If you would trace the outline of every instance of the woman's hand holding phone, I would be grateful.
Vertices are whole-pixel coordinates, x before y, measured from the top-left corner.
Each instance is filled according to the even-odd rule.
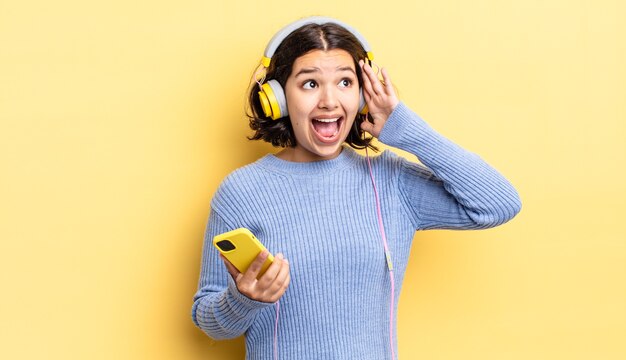
[[[279,300],[285,292],[290,282],[290,278],[289,263],[281,253],[276,254],[272,263],[262,276],[256,279],[262,267],[269,254],[268,250],[263,250],[250,265],[245,274],[238,271],[222,254],[221,256],[228,270],[235,282],[240,293],[253,300],[262,302],[273,303]]]

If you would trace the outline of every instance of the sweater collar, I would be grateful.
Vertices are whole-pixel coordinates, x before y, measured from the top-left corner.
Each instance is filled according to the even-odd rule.
[[[257,161],[262,166],[270,170],[293,175],[316,175],[323,173],[334,172],[355,164],[355,160],[360,156],[349,146],[343,145],[342,150],[338,156],[333,159],[308,162],[294,162],[281,159],[273,154],[268,154]]]

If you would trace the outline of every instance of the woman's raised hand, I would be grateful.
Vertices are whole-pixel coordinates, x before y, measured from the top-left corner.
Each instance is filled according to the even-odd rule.
[[[369,114],[372,116],[374,123],[367,121],[362,122],[361,128],[369,133],[374,137],[378,137],[386,121],[399,102],[394,90],[389,76],[385,68],[380,69],[384,78],[382,83],[377,75],[373,70],[371,66],[360,59],[359,64],[362,70],[363,86],[363,92],[368,108]]]
[[[268,250],[263,250],[251,264],[245,273],[240,272],[225,258],[220,254],[228,270],[235,282],[240,293],[253,300],[269,303],[273,303],[280,299],[285,292],[289,284],[290,280],[289,264],[282,254],[278,253],[274,258],[274,260],[263,275],[258,280],[257,278],[262,266],[269,254]]]

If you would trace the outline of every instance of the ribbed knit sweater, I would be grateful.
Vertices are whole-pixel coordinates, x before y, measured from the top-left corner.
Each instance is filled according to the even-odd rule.
[[[252,300],[240,293],[212,244],[215,235],[241,227],[249,228],[271,253],[283,253],[290,263],[291,283],[280,301],[278,351],[280,360],[331,359],[385,360],[391,358],[389,346],[389,318],[390,282],[377,220],[375,197],[365,157],[345,145],[335,159],[301,163],[285,161],[273,155],[268,155],[231,173],[220,185],[213,198],[205,235],[199,287],[194,299],[192,318],[195,324],[213,339],[226,339],[245,335],[246,359],[263,360],[273,359],[275,305]],[[387,151],[371,159],[373,172],[380,197],[383,221],[395,272],[395,305],[396,309],[413,237],[417,230],[436,229],[482,229],[500,225],[516,215],[522,206],[517,192],[507,180],[478,156],[463,149],[439,134],[401,102],[389,117],[379,136],[380,142],[415,154],[423,165],[412,162]],[[394,323],[394,347],[397,355],[396,328]]]

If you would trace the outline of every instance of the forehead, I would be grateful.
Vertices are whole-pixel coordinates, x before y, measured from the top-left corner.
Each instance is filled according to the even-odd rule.
[[[354,61],[351,55],[346,51],[342,49],[333,49],[328,51],[320,50],[313,50],[297,58],[293,65],[293,70],[309,67],[314,67],[322,69],[325,68],[331,69],[348,66],[354,69]]]

